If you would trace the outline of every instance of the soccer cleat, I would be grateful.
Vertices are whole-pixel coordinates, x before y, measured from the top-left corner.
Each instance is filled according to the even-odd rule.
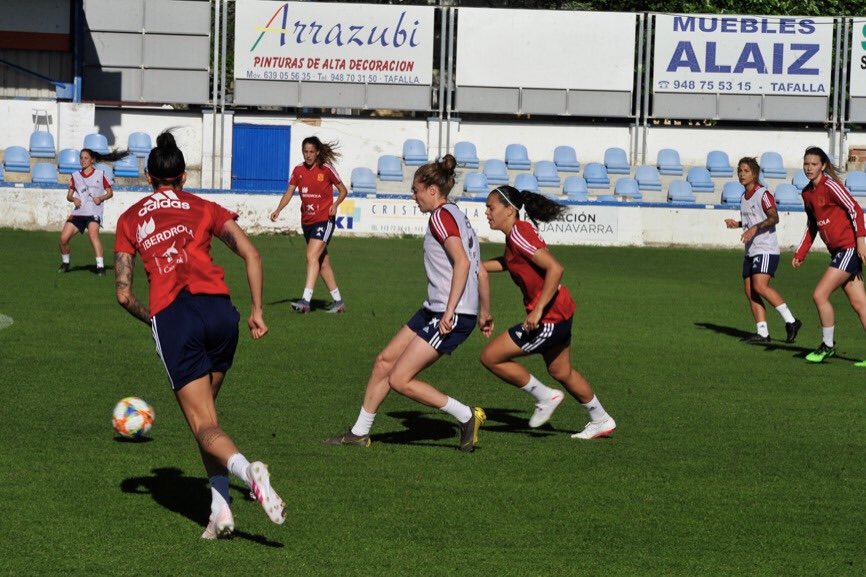
[[[581,439],[593,439],[601,437],[609,437],[616,427],[616,423],[612,417],[608,416],[606,418],[600,421],[590,421],[581,432],[571,435],[572,438]]]
[[[834,346],[828,346],[822,341],[818,349],[806,355],[805,359],[810,362],[815,363],[819,363],[835,354],[835,350]]]
[[[291,305],[294,310],[303,314],[309,313],[311,310],[311,305],[309,301],[302,299],[291,302]]]
[[[860,361],[854,364],[855,367],[866,367],[866,360],[862,361]]]
[[[282,524],[285,520],[284,503],[272,487],[270,483],[269,474],[266,465],[261,462],[258,461],[251,463],[248,475],[250,482],[250,491],[255,494],[256,500],[260,503],[272,522],[278,524]]]
[[[747,343],[753,344],[768,343],[772,341],[769,335],[765,336],[758,334],[754,334],[742,340]]]
[[[350,430],[342,434],[322,440],[323,444],[334,445],[350,445],[364,447],[369,447],[371,444],[371,440],[369,435],[361,435],[363,436],[356,435]]]
[[[796,337],[799,331],[802,326],[802,322],[798,319],[795,319],[794,321],[785,325],[786,329],[786,343],[791,343],[795,342]]]
[[[98,276],[105,276],[106,274],[105,267],[96,267],[95,274]]]
[[[230,508],[226,506],[222,508],[216,516],[211,516],[208,524],[205,530],[201,536],[202,539],[209,540],[224,539],[232,536],[234,529],[234,520]]]
[[[342,313],[346,312],[346,307],[344,302],[342,300],[333,302],[324,312],[333,314]]]
[[[486,414],[481,407],[471,407],[472,415],[468,422],[459,424],[460,438],[459,450],[465,452],[473,452],[478,442],[478,432],[480,428],[486,420]]]
[[[68,273],[70,269],[70,263],[68,263],[62,262],[60,266],[57,271],[59,273]]]
[[[548,400],[537,403],[533,414],[529,421],[529,427],[536,428],[541,426],[548,422],[555,410],[564,399],[564,394],[556,389]]]

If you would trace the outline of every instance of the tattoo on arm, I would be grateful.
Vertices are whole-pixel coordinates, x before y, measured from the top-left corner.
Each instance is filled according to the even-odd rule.
[[[237,241],[231,231],[225,227],[224,227],[220,233],[219,237],[234,253],[239,254],[238,251]]]
[[[118,302],[132,315],[148,325],[150,322],[150,318],[148,310],[138,301],[132,290],[134,263],[134,256],[127,253],[115,253],[115,274],[116,278],[115,283]]]

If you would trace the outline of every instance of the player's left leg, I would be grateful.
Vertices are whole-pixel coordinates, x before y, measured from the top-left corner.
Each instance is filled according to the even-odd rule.
[[[762,299],[760,293],[756,288],[756,277],[761,275],[750,275],[744,279],[744,290],[750,304],[750,308],[756,323],[756,333],[744,339],[746,342],[755,343],[770,342],[768,326],[766,319],[766,310]]]
[[[100,224],[96,221],[90,221],[87,226],[87,233],[94,250],[96,265],[96,273],[101,276],[105,276],[105,271],[103,249],[99,234]]]
[[[340,313],[345,312],[345,305],[336,281],[329,254],[325,251],[320,261],[320,275],[324,282],[334,302],[325,311],[329,313]]]
[[[757,273],[752,275],[752,286],[754,291],[773,306],[783,319],[786,325],[786,342],[790,343],[794,341],[799,330],[803,323],[796,319],[790,310],[784,299],[776,289],[770,286],[772,276],[769,274]]]

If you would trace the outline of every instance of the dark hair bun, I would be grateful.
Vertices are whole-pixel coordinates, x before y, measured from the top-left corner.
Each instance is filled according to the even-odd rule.
[[[447,154],[442,157],[438,164],[441,170],[448,176],[454,175],[457,164],[456,159],[452,154]]]
[[[177,145],[173,135],[171,132],[166,131],[159,134],[156,139],[156,144],[158,148],[170,149],[177,148]]]

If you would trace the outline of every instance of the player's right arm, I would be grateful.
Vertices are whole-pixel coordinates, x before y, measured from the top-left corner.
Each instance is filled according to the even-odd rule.
[[[146,324],[150,324],[150,316],[148,310],[139,302],[132,289],[133,281],[133,275],[135,259],[134,255],[123,252],[115,252],[115,260],[114,264],[115,270],[116,297],[119,304],[125,308],[131,315],[137,318]]]
[[[792,268],[799,268],[804,261],[808,252],[811,247],[818,232],[817,222],[816,221],[813,214],[807,209],[807,228],[792,260]]]
[[[499,256],[492,259],[487,259],[482,262],[482,268],[489,273],[494,272],[502,272],[508,269],[504,257]]]
[[[263,318],[262,298],[263,290],[263,270],[261,257],[257,249],[237,223],[233,220],[228,220],[223,224],[218,236],[229,248],[244,260],[251,298],[251,311],[248,321],[248,326],[253,339],[258,339],[266,335],[269,330]]]
[[[278,205],[277,209],[270,214],[270,221],[276,221],[280,214],[283,209],[287,206],[291,199],[296,188],[296,186],[292,184],[289,184],[285,192],[281,198]]]
[[[68,189],[67,196],[67,201],[72,202],[75,206],[75,208],[81,208],[81,200],[75,196],[76,190],[74,187],[74,181],[70,180],[70,185]]]

